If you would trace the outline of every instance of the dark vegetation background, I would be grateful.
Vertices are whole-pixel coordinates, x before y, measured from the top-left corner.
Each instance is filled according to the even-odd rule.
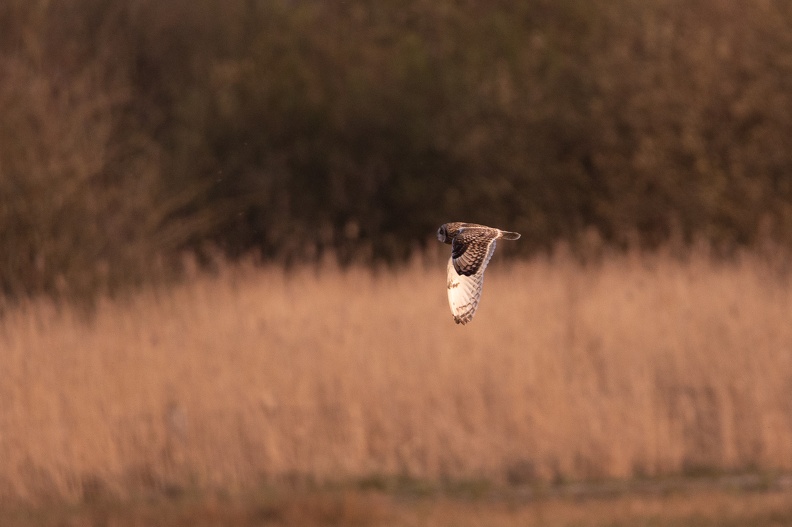
[[[343,262],[399,262],[430,242],[439,223],[458,219],[488,223],[524,233],[516,252],[545,251],[562,239],[574,248],[594,237],[615,248],[707,241],[721,254],[766,243],[790,244],[792,237],[792,4],[786,0],[612,0],[455,1],[447,0],[374,0],[335,2],[320,0],[4,0],[0,5],[0,291],[8,298],[33,294],[84,295],[109,292],[178,270],[183,254],[194,253],[202,263],[219,251],[232,258],[252,253],[284,263],[321,259],[329,250]]]

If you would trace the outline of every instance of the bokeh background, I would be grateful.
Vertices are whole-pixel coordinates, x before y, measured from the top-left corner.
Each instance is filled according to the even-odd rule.
[[[787,2],[767,0],[739,3],[717,0],[470,2],[435,1],[357,2],[217,0],[155,2],[146,0],[56,2],[9,0],[0,5],[0,111],[3,115],[0,148],[0,284],[5,295],[89,293],[140,281],[185,251],[204,254],[209,246],[232,258],[254,252],[266,260],[290,262],[320,258],[328,251],[343,262],[399,261],[424,248],[439,223],[459,219],[499,225],[525,234],[517,250],[527,254],[549,249],[560,239],[575,245],[595,232],[607,245],[656,247],[671,238],[686,243],[704,239],[723,254],[770,240],[787,244],[792,238],[792,72],[792,8]]]
[[[392,0],[5,0],[0,3],[0,504],[69,502],[88,509],[0,509],[0,523],[12,525],[322,525],[464,525],[459,508],[470,505],[474,524],[529,525],[769,525],[792,524],[792,349],[792,3],[782,0],[554,0],[510,1]],[[476,320],[462,328],[451,323],[443,285],[448,248],[434,240],[438,225],[460,219],[522,232],[520,241],[499,243]],[[454,503],[412,510],[404,504],[442,488]],[[730,478],[728,486],[691,494],[677,486],[702,478]],[[614,502],[575,501],[575,488],[587,496],[621,496]],[[501,500],[478,506],[474,500],[494,494]]]

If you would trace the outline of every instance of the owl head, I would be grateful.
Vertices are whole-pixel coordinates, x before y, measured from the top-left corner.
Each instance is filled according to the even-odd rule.
[[[448,244],[452,244],[454,238],[466,227],[475,224],[471,224],[462,222],[450,222],[442,225],[437,232],[437,237],[439,241]]]
[[[452,242],[452,238],[449,234],[447,224],[443,224],[437,231],[437,239],[441,242],[450,244]]]

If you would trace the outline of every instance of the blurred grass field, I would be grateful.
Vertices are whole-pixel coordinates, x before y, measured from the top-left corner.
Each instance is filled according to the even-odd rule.
[[[180,525],[199,527],[226,525],[248,527],[269,525],[310,527],[324,525],[370,527],[380,526],[399,527],[435,526],[440,527],[531,527],[535,526],[616,527],[652,526],[695,527],[775,527],[792,524],[792,488],[743,492],[732,489],[709,487],[692,492],[680,489],[667,493],[633,493],[582,497],[578,495],[525,497],[507,492],[485,497],[443,493],[428,493],[418,495],[349,489],[316,491],[284,492],[265,491],[234,497],[211,495],[191,496],[163,501],[141,500],[130,502],[99,501],[70,506],[17,507],[0,509],[0,522],[7,527],[92,526],[99,525],[165,527]]]
[[[454,325],[446,303],[442,260],[430,257],[397,271],[303,267],[290,271],[246,265],[220,265],[215,274],[197,272],[181,286],[149,289],[124,300],[101,300],[94,313],[40,299],[7,308],[0,323],[0,460],[0,500],[5,504],[96,503],[163,497],[238,495],[263,486],[275,488],[352,488],[352,500],[385,500],[385,511],[391,510],[388,488],[376,482],[405,478],[434,485],[468,481],[487,488],[517,489],[569,483],[746,473],[778,475],[792,470],[792,295],[787,274],[750,255],[717,264],[701,253],[678,259],[667,254],[608,256],[586,266],[563,253],[520,263],[492,262],[477,318],[465,328]],[[775,498],[720,490],[740,502],[775,503]],[[431,500],[414,514],[446,507],[441,500]],[[357,493],[361,484],[384,494]]]

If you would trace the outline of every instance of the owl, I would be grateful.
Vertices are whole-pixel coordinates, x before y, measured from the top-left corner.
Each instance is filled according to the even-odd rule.
[[[452,245],[452,253],[447,266],[447,288],[449,304],[455,322],[463,325],[471,321],[476,311],[481,296],[485,269],[494,252],[497,239],[516,240],[520,238],[520,234],[471,223],[453,222],[444,224],[438,230],[437,235],[438,241]]]

